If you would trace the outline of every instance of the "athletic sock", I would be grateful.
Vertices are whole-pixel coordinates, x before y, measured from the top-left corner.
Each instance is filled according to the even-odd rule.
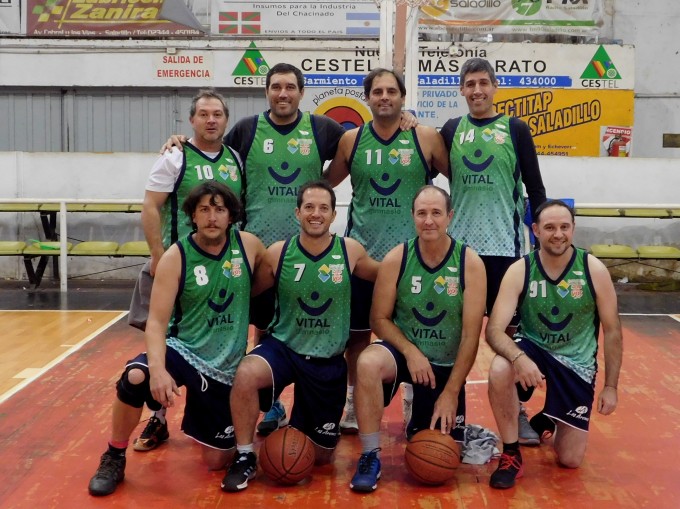
[[[503,451],[504,453],[511,452],[518,452],[519,450],[519,441],[516,441],[512,443],[503,443]]]
[[[372,451],[380,448],[380,432],[371,433],[365,434],[360,433],[359,436],[362,448],[362,454],[370,453]],[[377,453],[378,457],[379,457],[379,452]]]
[[[115,441],[111,440],[108,444],[108,451],[110,455],[115,456],[125,456],[126,451],[129,441]]]
[[[153,412],[153,416],[154,416],[160,420],[160,422],[164,424],[166,421],[166,415],[167,409],[164,407],[159,410]]]
[[[251,444],[241,445],[237,445],[237,452],[240,454],[254,453],[254,447],[253,443],[249,443]]]

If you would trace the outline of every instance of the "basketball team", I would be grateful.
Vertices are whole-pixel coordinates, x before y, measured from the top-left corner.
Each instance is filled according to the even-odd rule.
[[[225,99],[212,89],[199,90],[190,107],[191,137],[171,136],[151,170],[145,190],[142,223],[151,254],[136,283],[128,323],[145,331],[146,351],[126,362],[113,399],[111,439],[88,486],[91,496],[111,495],[123,479],[130,437],[140,421],[145,403],[153,412],[142,434],[131,444],[136,451],[151,451],[169,438],[166,412],[175,406],[182,386],[187,395],[181,429],[200,445],[208,469],[227,469],[220,488],[230,493],[246,489],[258,470],[254,433],[266,436],[287,425],[305,434],[313,445],[316,465],[331,462],[341,433],[358,433],[362,451],[349,487],[368,494],[376,489],[381,475],[381,423],[384,407],[402,393],[406,439],[424,430],[436,430],[464,445],[466,425],[465,383],[476,356],[486,314],[485,338],[495,355],[489,368],[488,395],[503,447],[489,486],[508,489],[524,474],[520,446],[553,445],[559,465],[577,469],[584,458],[593,405],[602,416],[615,411],[622,356],[622,336],[615,291],[605,265],[573,244],[574,210],[561,200],[547,200],[529,127],[520,119],[497,113],[492,100],[499,86],[491,63],[473,57],[460,68],[460,87],[470,113],[446,122],[441,131],[418,124],[413,114],[403,111],[406,91],[402,78],[386,68],[372,70],[364,80],[365,99],[374,118],[368,123],[348,131],[330,118],[299,111],[305,78],[297,67],[283,63],[272,66],[266,78],[267,112],[241,119],[226,133],[229,114]],[[349,176],[352,190],[344,238],[330,232],[336,213],[335,188]],[[546,393],[543,410],[529,419],[523,405],[537,387]],[[604,385],[595,399],[599,327],[604,345]],[[278,396],[292,383],[294,404],[288,415]],[[525,206],[528,210],[536,245],[528,247],[524,232]],[[249,324],[256,326],[255,346],[246,354]],[[431,183],[438,173],[450,182],[447,191]]]

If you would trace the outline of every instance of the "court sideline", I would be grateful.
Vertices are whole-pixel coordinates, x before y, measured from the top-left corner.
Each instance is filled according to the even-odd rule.
[[[72,320],[85,318],[80,342],[71,328],[65,344],[74,350],[32,382],[0,403],[0,508],[55,507],[298,507],[339,506],[408,508],[561,507],[653,507],[657,509],[676,507],[680,494],[671,447],[680,440],[680,395],[676,392],[680,381],[677,365],[680,355],[680,321],[669,314],[669,307],[679,310],[680,295],[631,292],[618,288],[623,313],[624,334],[624,362],[620,386],[620,406],[612,417],[595,416],[591,428],[589,449],[582,469],[567,470],[556,467],[550,447],[523,449],[526,473],[513,490],[497,491],[488,488],[488,478],[496,462],[482,466],[462,465],[455,481],[438,488],[423,487],[413,482],[403,467],[404,436],[399,401],[389,406],[383,425],[383,477],[375,494],[357,495],[347,487],[360,451],[358,437],[342,437],[333,466],[316,469],[307,485],[282,489],[259,476],[245,493],[225,494],[218,487],[224,472],[207,472],[200,462],[198,448],[179,431],[181,411],[170,412],[170,442],[151,453],[128,452],[127,478],[114,495],[101,500],[88,496],[86,487],[108,438],[114,384],[125,361],[144,348],[142,335],[125,324],[119,312],[127,306],[130,288],[85,288],[79,289],[75,284],[66,301],[48,289],[34,292],[13,288],[0,288],[0,310],[60,309],[58,321],[64,328]],[[468,384],[468,422],[495,429],[483,381],[492,354],[483,342],[469,381],[483,382]],[[40,351],[45,340],[30,332],[38,321],[24,316],[23,347]],[[8,339],[13,329],[2,312],[5,329],[0,365],[5,367]],[[539,400],[529,403],[530,414],[540,409]],[[109,326],[98,324],[101,315],[113,323]]]

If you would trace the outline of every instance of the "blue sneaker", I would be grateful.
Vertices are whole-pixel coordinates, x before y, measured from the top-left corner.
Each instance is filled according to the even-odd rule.
[[[276,400],[269,411],[264,416],[262,421],[257,426],[257,433],[266,437],[278,429],[287,425],[288,421],[284,407],[280,400]]]
[[[358,463],[356,472],[353,477],[350,483],[350,487],[353,491],[371,493],[377,488],[377,483],[381,475],[381,462],[377,455],[381,449],[377,448],[367,453],[363,453],[360,458]]]

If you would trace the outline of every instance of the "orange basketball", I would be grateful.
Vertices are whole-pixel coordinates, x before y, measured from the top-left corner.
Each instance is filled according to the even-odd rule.
[[[260,465],[265,474],[275,482],[287,485],[292,485],[298,483],[310,474],[315,462],[315,450],[312,442],[303,432],[291,427],[285,427],[275,431],[267,437],[261,447],[259,457]]]
[[[405,454],[405,462],[408,470],[415,479],[424,484],[436,485],[441,484],[453,478],[457,467],[460,463],[460,448],[457,442],[449,435],[442,434],[440,430],[425,429],[415,434],[407,444]]]

